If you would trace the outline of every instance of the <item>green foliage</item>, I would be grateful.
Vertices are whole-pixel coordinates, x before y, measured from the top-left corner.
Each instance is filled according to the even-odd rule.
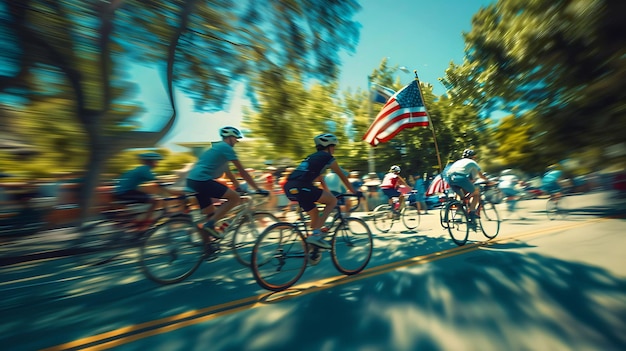
[[[529,1],[523,0],[501,0],[481,10],[474,17],[472,30],[465,34],[467,56],[461,65],[451,65],[442,81],[455,102],[478,107],[487,117],[492,110],[503,109],[523,117],[529,129],[513,133],[527,136],[538,147],[533,153],[553,162],[570,157],[579,150],[596,146],[610,147],[623,141],[621,130],[626,124],[625,84],[626,72],[626,37],[620,34],[626,30],[623,15],[626,11],[626,2],[594,0],[588,1],[554,0]],[[505,163],[523,161],[520,156],[503,149],[506,153],[498,156],[509,158]],[[596,159],[599,164],[607,161],[605,155]]]

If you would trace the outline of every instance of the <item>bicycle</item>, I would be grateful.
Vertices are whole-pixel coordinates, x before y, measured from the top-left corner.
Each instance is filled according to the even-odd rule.
[[[140,227],[135,221],[138,215],[144,212],[149,205],[129,200],[119,200],[113,201],[104,209],[84,223],[77,230],[77,236],[73,244],[73,248],[79,265],[86,266],[95,266],[105,264],[119,256],[123,249],[138,246],[149,231],[170,218],[179,217],[189,218],[190,205],[186,200],[187,194],[162,198],[165,205],[155,211],[156,218],[151,226],[144,228]],[[181,201],[184,205],[181,209],[167,205],[175,201]]]
[[[392,199],[393,205],[388,204],[389,203],[379,205],[373,209],[371,216],[376,229],[383,233],[389,232],[396,220],[401,220],[407,230],[413,230],[419,226],[421,218],[417,205],[417,203],[410,203],[408,199],[410,197],[406,194],[404,204],[400,204],[399,197],[393,197]],[[417,193],[414,189],[411,193]],[[392,211],[392,205],[394,209]]]
[[[477,217],[475,221],[469,222],[469,205],[470,193],[466,193],[461,190],[464,194],[462,201],[454,198],[445,205],[445,213],[442,221],[443,225],[448,231],[453,241],[459,246],[464,245],[467,241],[470,228],[475,232],[479,226],[483,234],[489,239],[493,239],[498,235],[501,221],[497,210],[495,204],[487,200],[484,195],[486,190],[496,185],[483,183],[476,183],[480,188],[480,195],[476,211]]]
[[[566,209],[567,202],[565,199],[565,195],[561,193],[551,193],[546,203],[546,213],[549,220],[554,220],[558,218],[565,219],[570,212]]]
[[[229,212],[229,216],[216,223],[216,228],[223,227],[225,231],[225,239],[214,238],[200,228],[199,224],[204,222],[204,216],[197,212],[197,220],[191,217],[180,220],[171,219],[153,228],[147,235],[140,248],[139,259],[141,269],[145,276],[158,283],[164,285],[177,283],[192,275],[198,268],[202,261],[207,260],[211,261],[217,259],[220,254],[224,252],[223,245],[230,248],[237,261],[246,266],[250,266],[252,248],[260,232],[259,228],[265,228],[268,223],[275,223],[279,221],[274,214],[266,211],[255,211],[256,203],[253,195],[269,196],[265,193],[250,193],[241,197],[243,201]],[[231,237],[229,242],[226,237]]]
[[[312,232],[307,226],[308,221],[302,209],[298,206],[299,219],[294,222],[282,222],[276,223],[267,228],[259,237],[253,249],[252,256],[252,273],[257,283],[263,288],[273,291],[281,291],[290,287],[300,279],[308,264],[317,265],[322,257],[323,250],[316,246],[307,244],[305,240]],[[362,271],[370,261],[373,249],[372,233],[368,225],[360,218],[344,216],[338,204],[334,210],[329,230],[331,241],[330,255],[333,263],[337,270],[346,275],[353,275]],[[336,198],[353,197],[360,197],[353,194],[339,194]]]

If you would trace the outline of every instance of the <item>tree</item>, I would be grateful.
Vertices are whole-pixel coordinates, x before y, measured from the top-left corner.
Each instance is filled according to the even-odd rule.
[[[4,0],[0,2],[1,15],[0,30],[3,39],[0,43],[6,53],[1,62],[6,68],[0,77],[0,98],[14,105],[17,96],[28,101],[40,94],[50,97],[62,97],[72,102],[72,114],[85,135],[85,141],[88,152],[87,173],[80,202],[86,214],[93,190],[108,159],[128,147],[151,147],[170,131],[177,117],[174,89],[178,88],[195,98],[197,110],[218,110],[228,99],[234,81],[255,82],[277,70],[302,77],[326,80],[335,78],[338,71],[338,54],[343,50],[352,50],[358,38],[357,25],[351,19],[358,7],[356,1],[284,1],[172,0],[168,1],[138,0],[121,0],[90,2],[67,0],[63,1],[31,0],[16,1]],[[132,60],[154,65],[162,71],[171,109],[161,126],[154,131],[144,131],[131,127],[129,120],[137,115],[141,108],[128,103],[132,88],[124,74]],[[45,77],[54,83],[55,89],[40,91],[33,81],[34,77]],[[254,84],[249,84],[248,94],[254,98]],[[264,83],[281,85],[281,81],[268,80]]]
[[[619,143],[624,139],[617,127],[626,125],[624,105],[626,82],[626,66],[623,61],[626,39],[623,35],[626,25],[622,15],[626,10],[626,2],[611,0],[594,0],[590,1],[552,0],[531,1],[519,0],[501,0],[484,8],[473,17],[472,30],[465,34],[466,48],[465,61],[460,65],[451,65],[442,81],[456,101],[478,107],[487,115],[494,109],[502,109],[520,116],[531,110],[535,119],[532,138],[545,147],[545,151],[553,162],[567,157],[576,150],[601,145],[606,147]]]

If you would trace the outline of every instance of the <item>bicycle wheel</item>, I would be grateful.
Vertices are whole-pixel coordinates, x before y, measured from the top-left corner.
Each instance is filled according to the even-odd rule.
[[[401,219],[405,227],[409,230],[413,230],[419,226],[420,222],[420,214],[416,204],[412,205],[406,204],[401,213]]]
[[[546,213],[549,220],[555,220],[558,216],[558,203],[556,199],[552,198],[551,198],[547,200],[546,207]]]
[[[478,223],[480,226],[483,233],[487,238],[492,239],[498,235],[501,221],[495,205],[489,202],[486,202],[480,205],[480,218],[478,219]]]
[[[381,232],[385,233],[389,232],[393,225],[394,219],[391,209],[390,205],[386,204],[382,204],[376,207],[375,207],[372,213],[373,220],[375,228]]]
[[[255,223],[252,223],[249,216],[244,216],[240,222],[236,225],[231,242],[231,247],[234,255],[238,262],[245,266],[250,267],[251,261],[252,249],[261,232],[270,225],[278,222],[276,216],[269,212],[263,212],[259,211],[252,214]]]
[[[331,252],[332,261],[338,271],[344,274],[349,275],[357,274],[363,270],[369,262],[373,251],[373,243],[372,234],[370,228],[362,219],[358,218],[348,217],[343,220],[336,228],[331,244],[332,245]]]
[[[123,247],[123,243],[133,237],[130,233],[126,233],[128,228],[124,228],[118,223],[105,219],[97,219],[86,223],[78,230],[77,237],[73,245],[77,262],[80,266],[95,266],[105,264],[112,261],[120,254]]]
[[[440,217],[440,223],[442,227],[442,228],[447,229],[447,220],[443,219],[445,218],[446,210],[447,212],[448,203],[445,203],[445,204],[441,206],[439,213]]]
[[[259,237],[253,248],[251,260],[252,273],[257,283],[262,287],[268,290],[279,291],[286,289],[295,284],[303,274],[307,266],[308,248],[304,237],[294,224],[286,222],[278,222],[267,228]]]
[[[458,202],[452,202],[447,205],[445,214],[444,215],[444,220],[450,236],[457,246],[463,246],[467,241],[469,233],[469,229],[468,218],[464,207]]]
[[[179,282],[190,276],[199,266],[204,259],[206,244],[205,238],[191,219],[179,217],[169,219],[148,232],[142,246],[140,248],[140,267],[145,276],[154,281],[161,284],[171,284]]]

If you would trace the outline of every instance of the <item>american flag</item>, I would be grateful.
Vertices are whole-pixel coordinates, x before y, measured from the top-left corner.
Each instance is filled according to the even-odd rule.
[[[390,140],[403,129],[420,126],[425,127],[429,126],[429,120],[425,105],[422,100],[417,79],[403,88],[392,96],[383,107],[362,139],[375,146],[382,142],[387,142]]]

